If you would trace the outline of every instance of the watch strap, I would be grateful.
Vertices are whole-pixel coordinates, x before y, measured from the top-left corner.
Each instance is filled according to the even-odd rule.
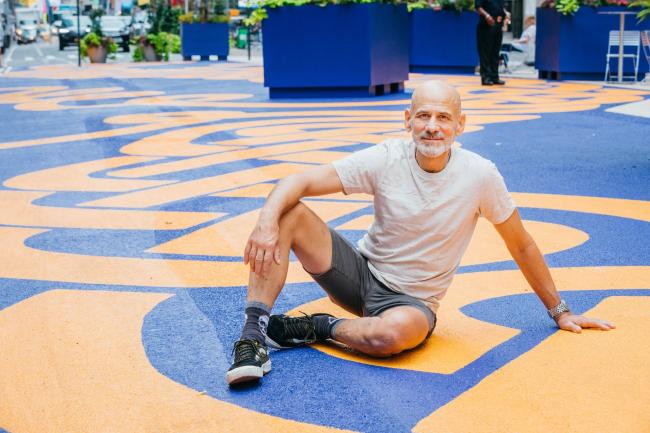
[[[554,320],[555,320],[562,314],[566,312],[570,312],[568,305],[565,300],[561,299],[559,304],[547,310],[548,313],[550,317]]]

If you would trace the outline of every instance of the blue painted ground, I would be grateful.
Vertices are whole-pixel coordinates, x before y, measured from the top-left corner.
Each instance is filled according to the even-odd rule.
[[[451,376],[377,367],[334,358],[309,348],[273,352],[273,371],[257,386],[230,390],[222,379],[230,361],[232,343],[239,337],[246,287],[205,287],[197,289],[99,285],[3,278],[0,271],[0,311],[27,298],[55,288],[120,291],[163,292],[175,295],[158,305],[146,318],[142,328],[142,341],[152,366],[171,379],[225,401],[280,417],[371,433],[410,431],[417,422],[556,332],[535,295],[519,295],[492,299],[466,306],[462,311],[473,318],[522,330],[520,334],[495,348]],[[608,113],[606,104],[595,110],[545,114],[536,120],[488,124],[483,130],[462,136],[462,146],[496,162],[511,191],[644,200],[650,200],[650,122],[645,118]],[[239,261],[240,257],[174,255],[147,253],[148,249],[219,221],[261,207],[263,199],[201,196],[158,207],[162,210],[228,213],[225,217],[184,230],[164,231],[122,230],[54,229],[27,239],[26,246],[39,250],[95,256],[221,261]],[[522,208],[523,219],[561,224],[589,233],[588,242],[547,256],[550,267],[650,266],[650,223],[621,217],[558,210]],[[17,111],[12,105],[0,104],[0,143],[105,130],[124,125],[108,125],[103,121],[110,116],[168,111],[192,111],[192,107],[147,107],[141,106],[93,107],[93,104],[122,103],[123,99],[65,103],[85,109],[42,111]],[[122,137],[74,140],[59,144],[0,150],[0,182],[4,182],[16,176],[48,168],[121,155],[119,148],[152,133],[140,133]],[[218,81],[137,78],[57,79],[2,78],[0,88],[58,85],[76,89],[117,86],[133,91],[154,90],[170,95],[216,93],[251,93],[246,102],[268,102],[265,90],[258,84],[242,80]],[[273,164],[270,160],[250,159],[149,178],[183,181]],[[650,296],[650,287],[639,287],[635,290],[581,291],[562,294],[576,312],[588,311],[608,296]],[[325,295],[315,283],[287,284],[274,310],[281,313]],[[56,191],[36,204],[69,208],[113,193]],[[460,268],[461,273],[517,269],[512,260]],[[255,113],[287,108],[204,108],[200,111],[231,110]],[[236,136],[234,132],[203,136],[198,144]],[[373,211],[369,207],[334,221],[337,225]],[[345,152],[369,146],[363,142],[329,149]],[[363,231],[343,231],[350,240],[359,239]],[[92,176],[108,177],[106,170]],[[386,95],[383,100],[404,98]]]

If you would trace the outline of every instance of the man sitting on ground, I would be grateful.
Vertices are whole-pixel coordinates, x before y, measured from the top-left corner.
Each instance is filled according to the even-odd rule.
[[[518,212],[499,172],[491,162],[468,150],[451,146],[465,128],[460,96],[454,88],[442,81],[428,81],[413,91],[411,107],[405,111],[405,125],[412,139],[391,139],[330,164],[282,179],[269,195],[245,248],[244,260],[250,267],[245,323],[240,339],[234,346],[234,362],[225,376],[229,385],[259,379],[272,368],[266,345],[282,348],[332,339],[370,356],[387,357],[418,346],[433,332],[436,322],[436,310],[450,284],[480,215],[493,223],[531,286],[561,330],[579,332],[584,328],[613,329],[610,323],[573,314],[558,294],[541,252],[523,226]],[[373,194],[375,221],[356,249],[299,200],[303,197],[330,194],[338,192]],[[286,280],[290,249],[334,303],[360,317],[353,319],[342,319],[326,314],[296,317],[269,314]]]

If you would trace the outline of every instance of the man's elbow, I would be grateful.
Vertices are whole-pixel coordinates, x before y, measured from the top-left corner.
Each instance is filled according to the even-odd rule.
[[[524,256],[529,254],[533,251],[537,249],[536,241],[526,232],[522,239],[517,243],[515,249],[516,253],[520,256]]]

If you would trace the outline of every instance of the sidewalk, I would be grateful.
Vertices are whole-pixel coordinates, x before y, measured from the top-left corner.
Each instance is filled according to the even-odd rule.
[[[262,46],[258,43],[253,43],[251,45],[250,54],[248,49],[239,49],[234,47],[230,47],[230,53],[228,56],[228,61],[237,62],[249,62],[253,65],[262,65],[263,62],[262,57]],[[171,54],[170,59],[171,62],[182,62],[183,60],[181,54]],[[216,56],[211,56],[211,61],[217,61]]]

